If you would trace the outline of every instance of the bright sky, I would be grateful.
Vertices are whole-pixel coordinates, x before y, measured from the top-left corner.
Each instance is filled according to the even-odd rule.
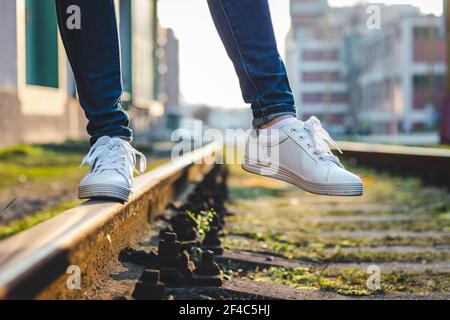
[[[214,106],[237,107],[244,107],[237,79],[232,65],[227,56],[215,29],[205,0],[159,0],[159,16],[162,26],[172,28],[180,42],[180,79],[182,99],[185,103],[204,103]],[[284,57],[284,41],[290,25],[289,6],[289,0],[269,0],[271,6],[272,16],[280,54]],[[410,4],[419,6],[424,13],[442,14],[442,0],[381,0],[368,2],[381,2],[389,4]],[[328,0],[331,6],[344,6],[362,2],[357,0]]]

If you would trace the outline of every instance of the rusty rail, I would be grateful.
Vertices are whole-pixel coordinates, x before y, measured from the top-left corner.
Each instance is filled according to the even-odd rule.
[[[136,178],[134,192],[129,202],[125,204],[103,201],[88,201],[51,219],[10,238],[0,242],[0,299],[30,299],[34,298],[75,299],[83,298],[80,290],[68,290],[66,284],[68,275],[66,273],[68,266],[76,266],[83,270],[83,288],[89,287],[99,275],[108,272],[111,262],[116,259],[121,249],[139,239],[141,235],[150,229],[152,216],[163,209],[167,204],[175,199],[189,183],[201,180],[214,167],[213,160],[223,147],[218,143],[214,142],[185,155],[178,159]]]
[[[401,146],[350,142],[338,142],[344,152],[345,158],[356,162],[356,164],[375,168],[385,170],[391,173],[406,176],[412,176],[421,178],[424,183],[433,185],[446,186],[450,186],[450,150],[430,148]]]

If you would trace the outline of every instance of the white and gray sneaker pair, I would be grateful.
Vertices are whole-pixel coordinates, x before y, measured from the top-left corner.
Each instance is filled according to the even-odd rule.
[[[260,130],[259,135],[255,132],[249,135],[246,146],[246,151],[243,166],[244,170],[290,183],[308,192],[323,195],[354,196],[362,195],[364,187],[360,178],[345,169],[337,157],[332,154],[328,144],[333,145],[340,151],[336,143],[322,127],[318,119],[314,117],[305,122],[293,118],[282,120],[277,127],[270,130]],[[94,198],[110,198],[128,201],[133,185],[133,172],[142,173],[146,167],[146,159],[144,155],[132,147],[128,142],[121,139],[103,136],[95,143],[81,164],[89,164],[90,168],[85,178],[80,182],[79,191],[79,199]]]
[[[103,136],[92,146],[89,152],[84,159],[81,165],[87,164],[91,166],[85,178],[80,183],[78,196],[80,199],[103,198],[115,199],[123,201],[128,201],[133,188],[133,172],[140,173],[145,172],[146,166],[146,159],[144,155],[132,147],[130,143],[120,138],[112,138],[108,136]]]
[[[243,169],[252,173],[277,179],[290,183],[308,192],[321,195],[350,196],[359,196],[363,194],[363,183],[359,177],[346,170],[337,157],[332,154],[329,144],[335,147],[342,153],[335,142],[321,125],[320,121],[316,117],[312,117],[305,123],[293,117],[282,121],[284,122],[280,128],[274,128],[254,131],[249,136],[247,141]]]

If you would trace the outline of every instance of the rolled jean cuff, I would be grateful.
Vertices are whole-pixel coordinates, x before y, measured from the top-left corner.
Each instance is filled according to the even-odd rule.
[[[129,129],[124,132],[119,133],[103,134],[95,135],[91,137],[90,141],[90,145],[93,146],[100,137],[104,136],[108,136],[112,138],[119,138],[128,141],[130,144],[133,140],[133,135],[131,130]]]
[[[297,115],[295,108],[296,107],[292,107],[292,109],[290,110],[276,112],[270,113],[269,114],[258,117],[254,117],[253,121],[252,122],[253,127],[258,127],[267,123],[278,117],[287,115],[291,115],[296,117]]]

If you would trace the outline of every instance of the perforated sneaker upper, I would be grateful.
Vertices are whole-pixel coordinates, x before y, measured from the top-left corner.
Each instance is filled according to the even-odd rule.
[[[89,173],[81,183],[82,184],[89,182],[102,183],[107,183],[112,181],[116,184],[120,184],[121,179],[125,179],[127,186],[132,187],[133,172],[140,173],[144,172],[146,167],[146,160],[145,156],[130,145],[130,143],[119,138],[112,138],[108,136],[103,136],[92,146],[89,152],[83,160],[81,166],[85,164],[90,165]],[[114,175],[120,175],[122,178],[114,177]]]

